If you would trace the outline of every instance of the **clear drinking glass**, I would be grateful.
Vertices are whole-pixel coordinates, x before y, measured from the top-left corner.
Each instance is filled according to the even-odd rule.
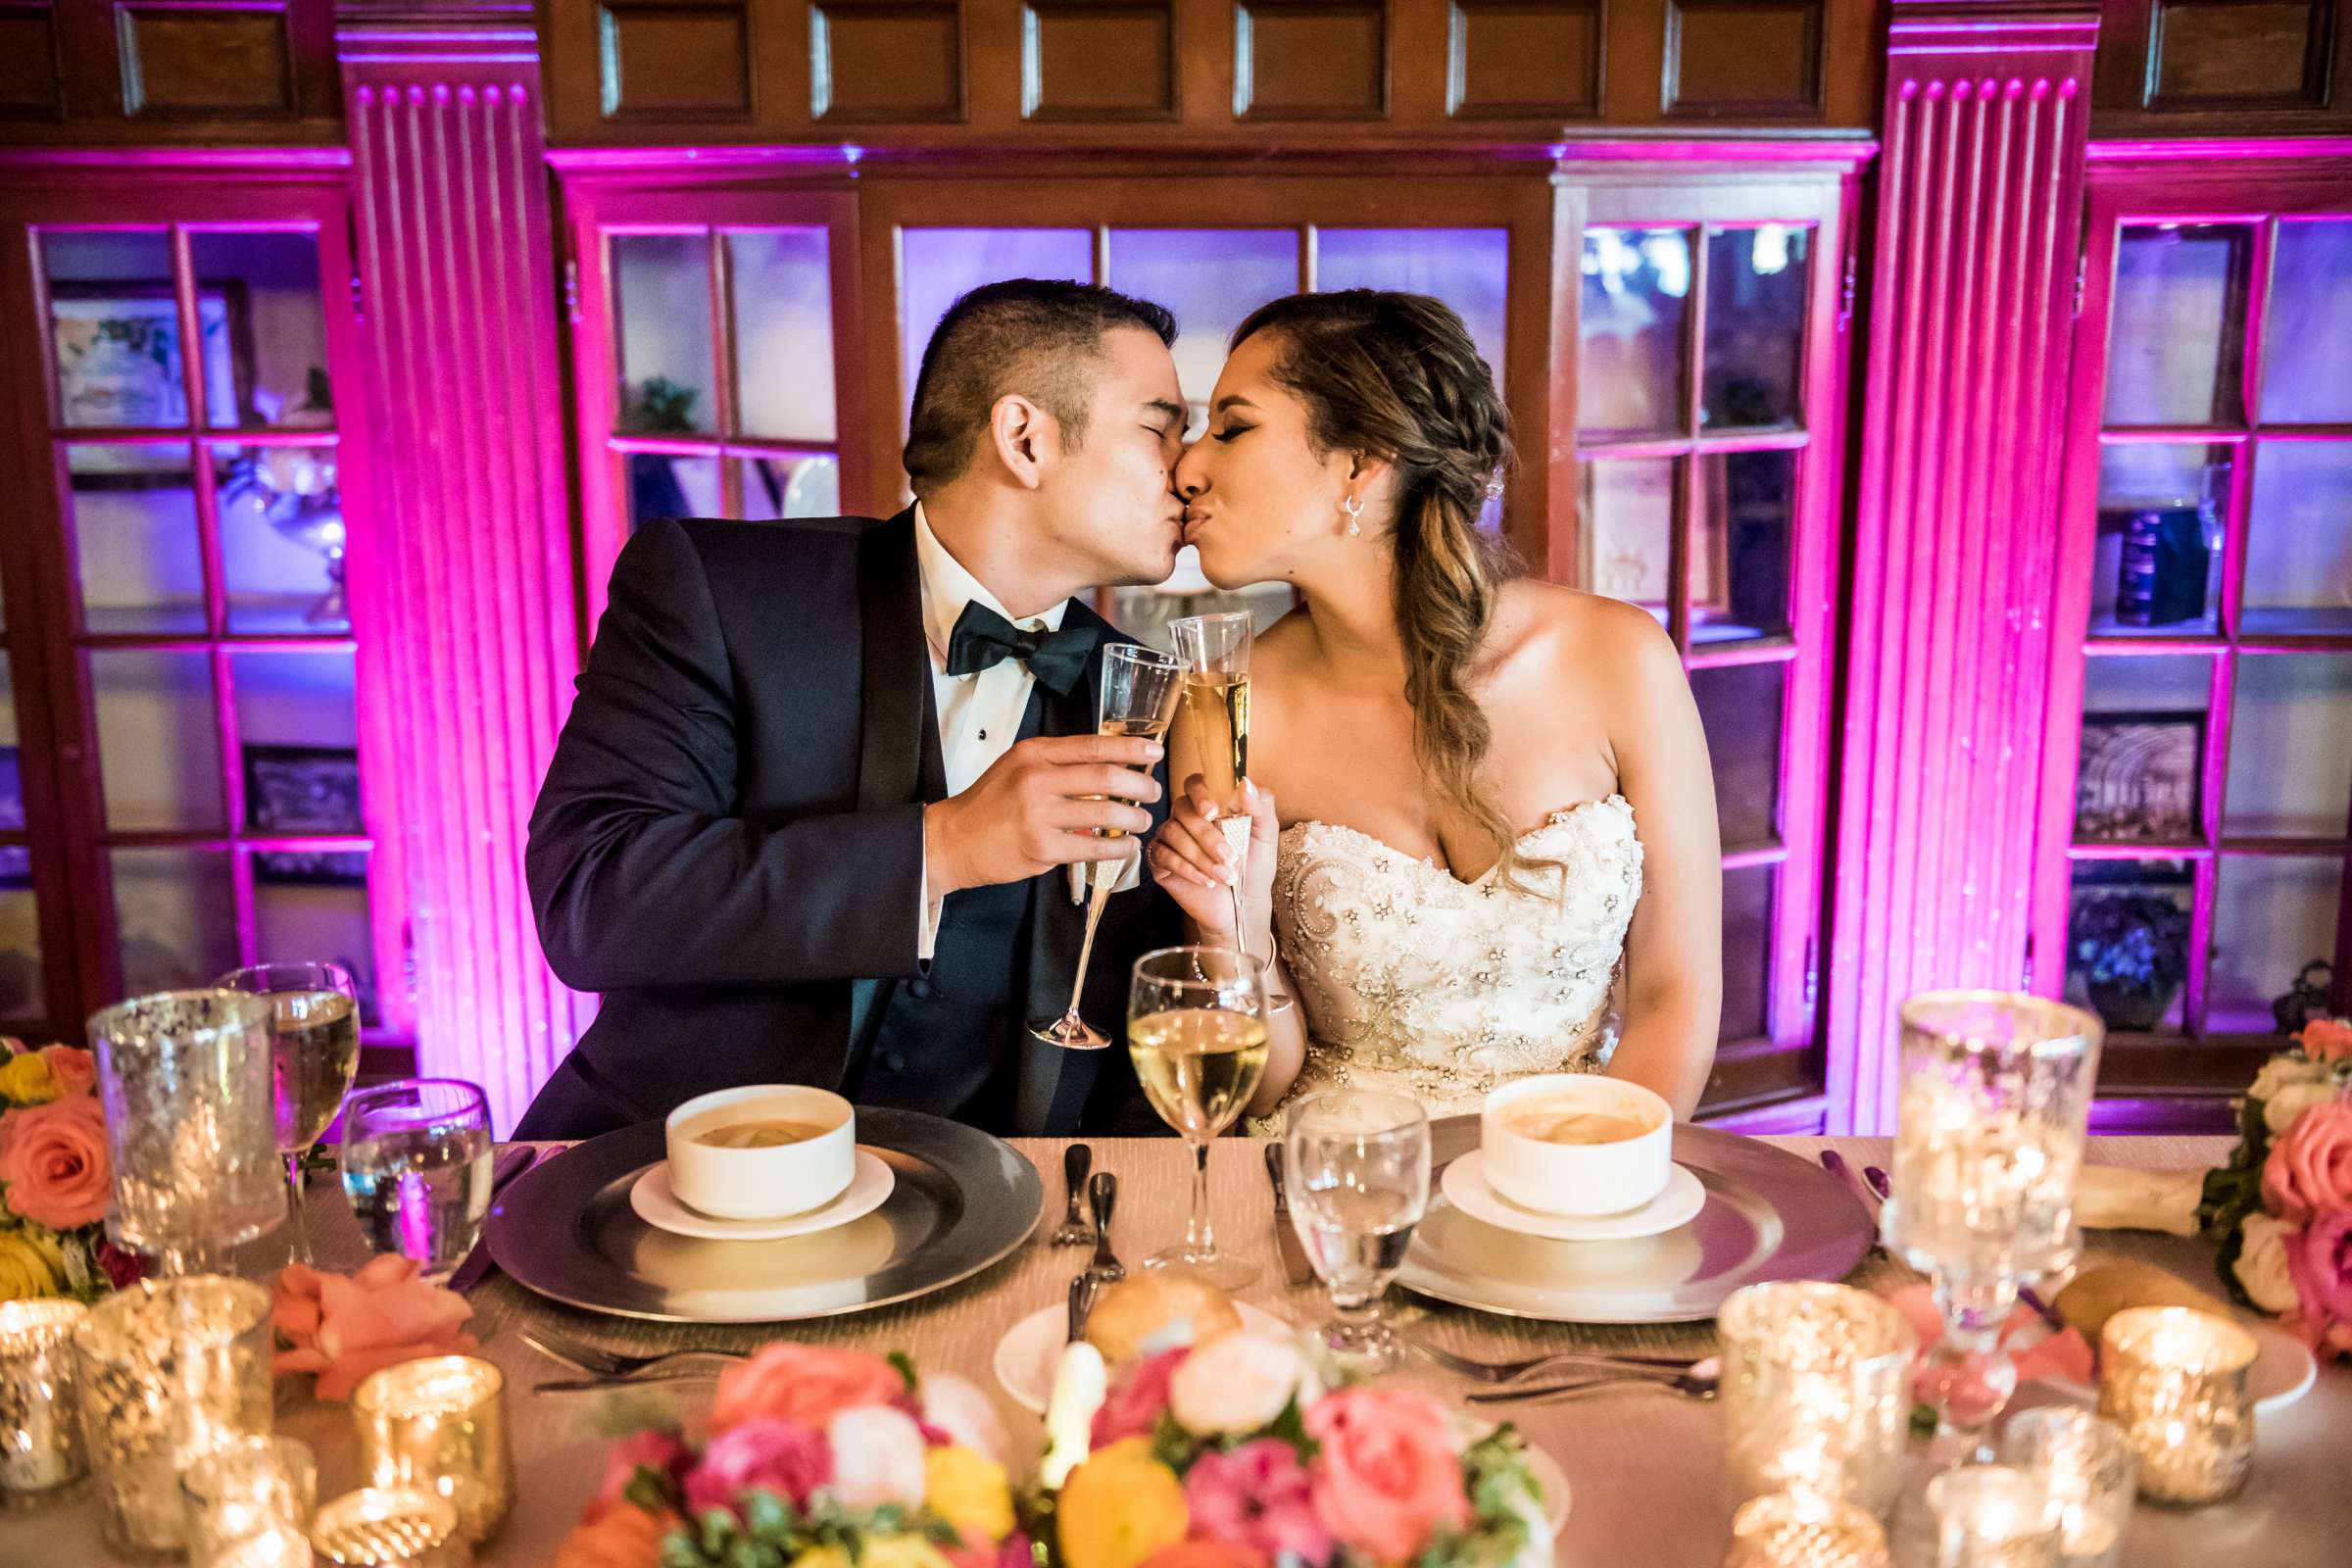
[[[1808,1493],[1884,1516],[1896,1495],[1911,1404],[1910,1372],[1919,1338],[1902,1312],[1869,1292],[1823,1281],[1776,1281],[1743,1288],[1726,1299],[1717,1317],[1722,1352],[1721,1399],[1734,1494],[1742,1499],[1781,1491]]]
[[[1256,1276],[1256,1264],[1215,1249],[1207,1205],[1206,1167],[1209,1144],[1241,1115],[1262,1079],[1268,1052],[1262,962],[1225,948],[1178,947],[1149,953],[1136,961],[1131,982],[1127,1041],[1137,1074],[1154,1109],[1191,1147],[1196,1160],[1193,1203],[1184,1242],[1145,1259],[1146,1268],[1183,1267],[1224,1290],[1236,1290]]]
[[[2099,1020],[2083,1010],[2031,995],[1953,990],[1912,997],[1900,1008],[1902,1074],[1890,1200],[1883,1211],[1884,1236],[1890,1249],[1930,1276],[1945,1331],[1929,1355],[1920,1391],[1938,1412],[1936,1467],[1989,1456],[1988,1428],[2015,1390],[2015,1366],[1997,1348],[1998,1333],[2023,1286],[2070,1269],[2081,1245],[2073,1207],[2103,1030]]]
[[[294,1260],[308,1264],[313,1259],[304,1219],[304,1160],[334,1119],[351,1086],[359,1061],[360,1034],[356,985],[347,969],[330,962],[285,962],[241,968],[220,978],[220,988],[263,997],[272,1008],[272,1075],[276,1148],[285,1158]]]
[[[189,1465],[180,1482],[187,1514],[186,1535],[191,1568],[214,1568],[230,1547],[256,1537],[307,1529],[317,1504],[318,1458],[309,1445],[291,1437],[249,1435],[233,1438]]]
[[[1286,1186],[1292,1221],[1331,1298],[1335,1316],[1321,1330],[1323,1341],[1352,1367],[1368,1373],[1393,1370],[1400,1360],[1399,1347],[1382,1314],[1382,1298],[1407,1251],[1414,1229],[1427,1207],[1432,1162],[1430,1128],[1426,1111],[1413,1100],[1374,1091],[1342,1089],[1310,1095],[1290,1107],[1285,1138]]]
[[[1174,716],[1184,667],[1170,657],[1135,644],[1114,644],[1105,650],[1099,695],[1098,732],[1102,735],[1162,740]],[[1061,1017],[1031,1032],[1047,1044],[1077,1050],[1106,1049],[1108,1038],[1082,1020],[1079,1007],[1093,942],[1104,905],[1124,874],[1125,857],[1093,862],[1088,872],[1089,908],[1068,1009]],[[1107,829],[1103,837],[1126,837],[1122,830]]]
[[[2080,1407],[2062,1406],[2026,1410],[2010,1418],[2002,1435],[2001,1461],[2040,1477],[2061,1516],[2060,1568],[2115,1568],[2123,1561],[2123,1542],[2135,1494],[2136,1458],[2122,1427]]]
[[[345,1192],[372,1250],[414,1258],[425,1278],[437,1284],[453,1272],[477,1241],[492,1199],[493,1141],[486,1099],[478,1086],[455,1079],[413,1079],[368,1088],[347,1101],[339,1168]]]
[[[2060,1538],[2060,1515],[2040,1477],[2006,1465],[1985,1463],[1963,1465],[1933,1480],[1926,1496],[1936,1521],[1936,1568],[2057,1568]]]
[[[98,1012],[89,1021],[113,1176],[106,1229],[118,1246],[157,1255],[167,1276],[206,1272],[216,1254],[269,1231],[284,1215],[284,1178],[277,1160],[270,1088],[270,1011],[261,999],[219,990],[191,990],[138,997]]]

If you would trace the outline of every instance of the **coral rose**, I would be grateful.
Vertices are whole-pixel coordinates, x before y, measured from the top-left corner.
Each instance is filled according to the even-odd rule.
[[[382,1367],[427,1356],[475,1350],[479,1341],[462,1329],[473,1312],[463,1297],[418,1278],[418,1264],[405,1257],[385,1253],[373,1258],[349,1278],[293,1264],[280,1271],[273,1290],[272,1319],[278,1335],[290,1346],[272,1361],[275,1374],[318,1372],[316,1396],[322,1400],[346,1400],[361,1380]]]
[[[1065,1568],[1137,1568],[1158,1551],[1183,1540],[1190,1524],[1184,1487],[1170,1468],[1153,1458],[1148,1440],[1130,1437],[1097,1450],[1069,1476],[1060,1493],[1055,1512],[1055,1528]]]
[[[1270,1559],[1255,1549],[1224,1540],[1193,1538],[1162,1548],[1145,1561],[1141,1568],[1270,1568]]]
[[[1361,1384],[1331,1395],[1310,1406],[1305,1415],[1306,1429],[1322,1446],[1312,1474],[1317,1516],[1337,1539],[1387,1564],[1416,1557],[1439,1526],[1466,1527],[1473,1519],[1445,1408],[1427,1394]]]
[[[2262,1175],[2262,1191],[2267,1208],[2278,1216],[2296,1222],[2308,1222],[2316,1211],[2352,1207],[2352,1101],[2339,1096],[2304,1111],[2273,1145]]]
[[[87,1049],[64,1045],[43,1047],[38,1054],[48,1065],[51,1077],[64,1097],[87,1094],[95,1088],[96,1072],[93,1055]]]
[[[631,1504],[608,1509],[575,1528],[559,1546],[550,1568],[659,1568],[662,1542],[669,1532],[682,1527],[683,1521],[674,1513],[652,1514]]]
[[[905,1381],[888,1360],[860,1351],[779,1341],[763,1348],[749,1360],[727,1369],[717,1381],[710,1416],[711,1431],[718,1432],[758,1417],[796,1421],[820,1430],[836,1412],[863,1405],[890,1403],[905,1392]]]
[[[2308,1020],[2299,1034],[2295,1037],[2305,1054],[2316,1061],[2334,1061],[2352,1058],[2352,1019],[2315,1017]]]
[[[83,1095],[0,1115],[0,1183],[6,1183],[6,1205],[26,1220],[63,1232],[103,1219],[111,1184],[102,1109],[97,1100]]]

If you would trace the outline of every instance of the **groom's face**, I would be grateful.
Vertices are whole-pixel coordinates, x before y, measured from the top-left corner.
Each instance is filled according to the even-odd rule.
[[[1183,506],[1172,486],[1172,470],[1181,454],[1185,412],[1173,359],[1153,332],[1123,326],[1104,333],[1094,379],[1090,418],[1076,448],[1062,445],[1041,497],[1055,548],[1068,555],[1090,584],[1148,585],[1164,581],[1172,570],[1181,540]]]

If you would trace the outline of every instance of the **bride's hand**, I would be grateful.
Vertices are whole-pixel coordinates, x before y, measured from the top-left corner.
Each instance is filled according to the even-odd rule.
[[[1155,880],[1195,923],[1204,941],[1231,942],[1234,922],[1232,887],[1241,886],[1248,952],[1262,954],[1270,950],[1271,899],[1279,827],[1273,794],[1245,779],[1243,787],[1250,804],[1247,858],[1237,858],[1227,839],[1224,823],[1233,814],[1220,810],[1211,800],[1200,773],[1188,777],[1163,825],[1154,838],[1147,860]]]

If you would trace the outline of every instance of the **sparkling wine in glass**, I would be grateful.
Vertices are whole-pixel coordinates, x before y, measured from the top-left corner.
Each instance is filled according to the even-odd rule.
[[[1099,733],[1106,736],[1161,740],[1170,725],[1177,707],[1182,665],[1169,656],[1133,644],[1115,644],[1105,651],[1099,696]],[[1093,862],[1088,871],[1089,906],[1068,1010],[1059,1018],[1042,1026],[1032,1024],[1031,1034],[1050,1045],[1078,1050],[1106,1049],[1108,1038],[1083,1021],[1078,1010],[1093,943],[1104,906],[1120,878],[1126,859],[1115,858]],[[1102,837],[1126,838],[1123,829],[1105,828]]]
[[[1249,612],[1228,612],[1172,619],[1167,627],[1176,656],[1186,666],[1181,702],[1188,734],[1195,738],[1204,787],[1222,814],[1219,826],[1233,852],[1246,858],[1250,823],[1241,782],[1247,777],[1250,719],[1250,667],[1254,622]],[[1245,946],[1242,888],[1238,882],[1231,888],[1236,947]],[[1182,786],[1171,768],[1171,786]]]
[[[219,988],[259,996],[272,1008],[271,1071],[277,1152],[286,1158],[293,1258],[308,1265],[313,1257],[304,1217],[305,1158],[335,1118],[356,1073],[361,1046],[356,985],[344,967],[329,962],[290,962],[258,965],[233,971],[217,982]]]
[[[1239,1118],[1262,1080],[1268,1052],[1262,962],[1229,948],[1178,947],[1148,954],[1137,960],[1131,982],[1127,1040],[1138,1077],[1153,1108],[1191,1147],[1196,1160],[1193,1201],[1185,1241],[1145,1260],[1145,1268],[1184,1267],[1222,1289],[1236,1290],[1256,1276],[1255,1264],[1215,1249],[1207,1205],[1206,1166],[1209,1143]]]
[[[369,1088],[350,1096],[339,1158],[343,1188],[371,1250],[411,1257],[430,1282],[444,1281],[475,1245],[492,1200],[493,1142],[486,1099],[478,1086],[455,1079],[412,1079]]]
[[[1428,1202],[1432,1157],[1427,1112],[1413,1100],[1374,1091],[1343,1089],[1320,1092],[1298,1102],[1289,1111],[1284,1149],[1290,1216],[1312,1265],[1331,1296],[1335,1316],[1321,1331],[1325,1344],[1354,1369],[1368,1374],[1393,1370],[1400,1360],[1398,1347],[1380,1310],[1387,1288],[1402,1261]]]

